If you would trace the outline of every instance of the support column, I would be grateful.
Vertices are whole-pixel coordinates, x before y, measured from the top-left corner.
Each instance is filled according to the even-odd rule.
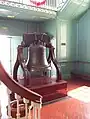
[[[29,119],[28,116],[28,106],[29,100],[28,100],[24,98],[23,97],[23,101],[25,104],[25,119]]]
[[[16,115],[17,119],[20,119],[20,111],[19,104],[19,100],[21,97],[19,95],[15,94],[15,98],[17,101],[17,114]]]
[[[10,96],[11,92],[7,87],[8,99],[8,119],[12,119],[11,112],[10,100]]]

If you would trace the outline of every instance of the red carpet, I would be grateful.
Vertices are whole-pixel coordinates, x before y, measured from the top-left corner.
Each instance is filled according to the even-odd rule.
[[[43,107],[41,110],[41,119],[90,119],[90,103],[85,103],[82,101],[80,101],[76,99],[70,97],[66,97],[68,98],[64,98],[63,100],[58,101],[55,103],[54,103],[44,106]],[[82,86],[89,86],[90,88],[90,81],[75,80],[73,81],[69,80],[68,83],[68,91],[75,89]],[[5,96],[3,95],[1,96],[5,99],[7,98],[2,96]],[[3,103],[4,101],[4,105],[6,103],[4,99]],[[3,114],[6,114],[4,113],[5,111],[4,111]],[[5,116],[6,115],[2,116],[5,117]],[[5,119],[7,118],[2,118]],[[89,93],[88,95],[90,95]],[[3,109],[5,110],[5,108]]]
[[[90,103],[85,103],[76,99],[72,98],[69,98],[68,96],[68,98],[61,100],[55,103],[54,103],[44,106],[43,107],[41,111],[41,119],[90,119]],[[78,87],[86,85],[84,86],[90,86],[90,81],[68,81],[68,89],[69,91]]]

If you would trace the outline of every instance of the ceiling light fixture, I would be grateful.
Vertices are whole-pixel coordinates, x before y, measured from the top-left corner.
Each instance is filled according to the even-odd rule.
[[[6,16],[9,18],[15,18],[15,16],[11,15]]]
[[[12,12],[10,10],[4,9],[0,9],[0,13],[3,14],[10,14]]]
[[[47,17],[39,17],[42,19],[50,19]]]
[[[0,9],[0,12],[11,12],[9,10],[5,9]]]
[[[2,30],[7,31],[8,29],[8,27],[4,26],[0,26],[0,32]]]

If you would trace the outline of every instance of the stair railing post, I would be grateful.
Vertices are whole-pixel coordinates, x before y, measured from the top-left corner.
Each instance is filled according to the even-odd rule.
[[[12,119],[11,112],[11,108],[10,101],[10,97],[11,91],[7,88],[8,100],[8,109],[7,107],[8,113],[8,119]]]
[[[40,119],[41,117],[41,113],[42,103],[42,99],[40,99],[40,103],[38,103],[31,101],[31,105],[33,106],[33,119]]]
[[[15,93],[15,98],[17,101],[17,114],[16,115],[17,119],[20,119],[20,112],[19,103],[19,99],[21,99],[21,97]]]
[[[28,100],[24,98],[23,97],[23,101],[25,104],[25,119],[29,119],[28,116],[28,106],[29,100]]]

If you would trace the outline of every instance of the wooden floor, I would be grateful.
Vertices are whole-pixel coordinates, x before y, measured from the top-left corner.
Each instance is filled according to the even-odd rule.
[[[41,110],[41,119],[90,119],[90,103],[85,103],[82,101],[77,100],[68,96],[67,97],[57,101],[57,102],[52,103],[48,105],[43,106],[43,108]],[[67,90],[69,91],[82,86],[90,86],[90,81],[74,80],[68,80],[68,88]],[[6,111],[5,110],[5,106],[7,103],[7,94],[5,98],[5,94],[4,93],[4,97],[2,93],[2,98],[1,98],[3,101],[2,100],[3,104],[2,102],[3,106],[3,118],[1,119],[6,119],[6,116],[4,116]],[[3,94],[3,90],[1,89],[0,89],[1,90],[0,93],[1,95],[1,91]],[[88,95],[90,95],[89,93]]]

